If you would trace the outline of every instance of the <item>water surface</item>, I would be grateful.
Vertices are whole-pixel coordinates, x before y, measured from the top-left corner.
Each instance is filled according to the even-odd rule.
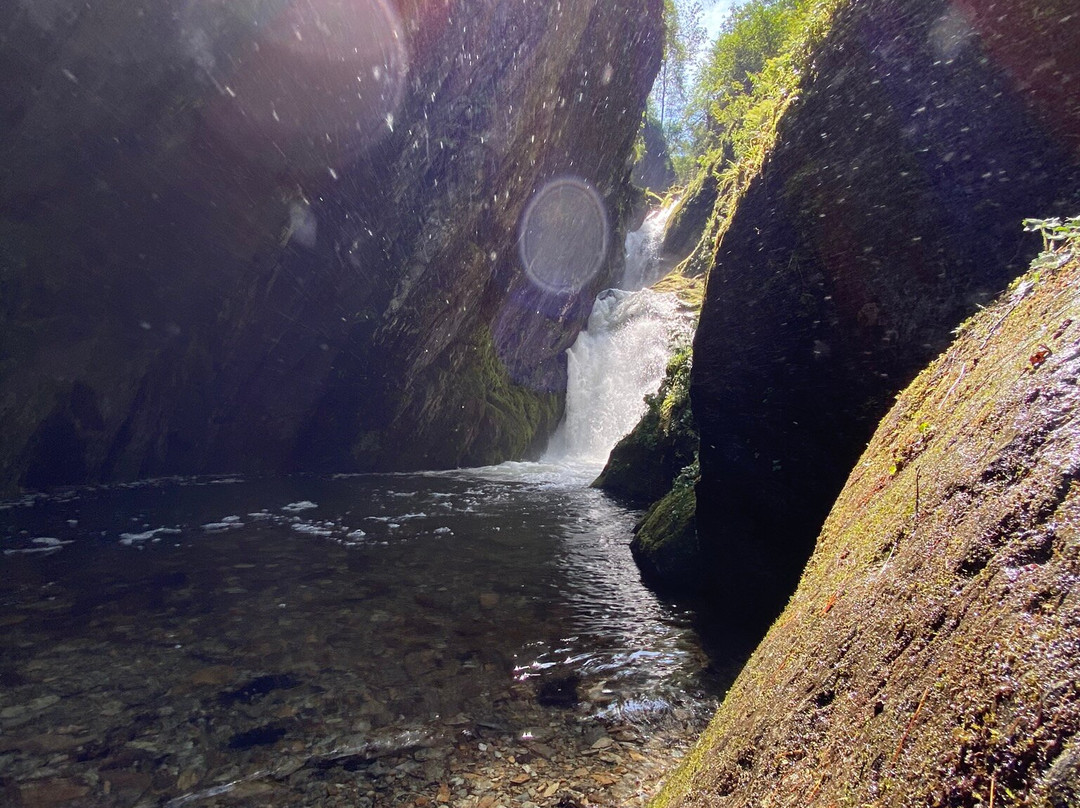
[[[450,745],[484,728],[518,734],[556,719],[655,726],[708,712],[721,684],[696,632],[693,612],[661,601],[642,585],[627,547],[638,513],[585,486],[595,468],[511,463],[495,468],[447,473],[246,479],[180,479],[75,491],[3,504],[0,612],[4,649],[0,669],[0,777],[16,782],[35,776],[55,757],[54,774],[84,782],[125,766],[164,772],[152,791],[165,801],[249,775],[286,748],[306,760],[347,747],[371,758],[379,748]]]

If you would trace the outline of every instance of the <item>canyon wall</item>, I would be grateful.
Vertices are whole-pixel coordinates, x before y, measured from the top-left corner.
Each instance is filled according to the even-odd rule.
[[[733,608],[767,621],[778,612],[792,590],[829,508],[876,425],[903,386],[949,343],[956,325],[1003,290],[1039,248],[1039,239],[1021,231],[1023,218],[1074,214],[1080,207],[1080,28],[1071,22],[1071,2],[1003,3],[986,0],[869,0],[842,5],[825,40],[811,58],[799,96],[777,125],[777,146],[739,200],[733,218],[717,244],[705,244],[711,267],[694,353],[690,400],[700,431],[700,480],[697,486],[697,534],[711,590]]]
[[[661,50],[660,2],[645,0],[613,5],[590,0],[524,4],[507,0],[334,0],[172,4],[17,0],[0,10],[0,155],[0,490],[210,471],[364,470],[454,466],[521,457],[542,442],[560,415],[565,376],[563,353],[588,316],[593,297],[619,269],[624,215],[633,203],[628,178],[633,143]]]
[[[795,593],[743,670],[704,736],[653,806],[803,805],[952,806],[997,805],[1065,807],[1080,801],[1080,633],[1080,483],[1080,229],[1071,241],[1037,264],[993,305],[962,324],[954,343],[901,394],[860,457],[818,536],[816,548]]]

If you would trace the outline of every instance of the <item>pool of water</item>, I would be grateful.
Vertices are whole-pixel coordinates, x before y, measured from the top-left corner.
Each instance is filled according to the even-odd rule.
[[[291,750],[304,765],[349,754],[370,762],[385,751],[452,744],[491,731],[528,737],[531,728],[575,721],[655,727],[708,713],[726,679],[703,649],[692,611],[660,600],[642,585],[627,547],[638,513],[587,487],[595,468],[509,463],[488,469],[444,473],[243,479],[234,477],[166,480],[32,497],[0,505],[0,633],[0,778],[10,784],[47,775],[74,784],[75,804],[122,805],[124,771],[135,769],[146,804],[181,804],[210,797]]]

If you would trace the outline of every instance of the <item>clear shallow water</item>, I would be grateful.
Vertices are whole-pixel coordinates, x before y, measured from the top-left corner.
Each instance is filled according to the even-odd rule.
[[[558,715],[651,725],[709,709],[721,683],[703,649],[690,611],[660,601],[641,584],[627,547],[638,513],[585,486],[597,469],[571,465],[510,464],[471,471],[402,475],[158,481],[6,503],[0,513],[0,633],[0,776],[18,780],[47,763],[50,743],[24,741],[57,736],[83,742],[57,769],[63,776],[80,776],[134,750],[171,761],[161,795],[183,794],[185,771],[203,783],[241,776],[267,751],[298,744],[310,756],[344,744],[400,744],[403,737],[448,743],[476,722],[517,731]]]

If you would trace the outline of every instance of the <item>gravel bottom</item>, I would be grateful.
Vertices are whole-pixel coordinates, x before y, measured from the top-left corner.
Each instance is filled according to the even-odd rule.
[[[574,710],[543,710],[529,705],[530,719],[546,714],[547,723],[514,725],[456,717],[435,728],[385,728],[372,733],[330,733],[318,740],[277,738],[273,728],[233,736],[233,750],[235,764],[208,768],[191,755],[158,747],[153,738],[130,740],[115,748],[85,734],[87,727],[76,724],[29,736],[6,734],[0,741],[0,769],[8,770],[0,782],[0,797],[13,806],[162,806],[166,808],[228,806],[350,806],[354,808],[458,806],[465,808],[581,808],[585,806],[644,806],[702,729],[706,716],[679,709],[653,725],[612,722]]]

